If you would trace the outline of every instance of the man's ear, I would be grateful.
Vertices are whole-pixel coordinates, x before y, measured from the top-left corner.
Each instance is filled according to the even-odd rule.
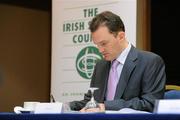
[[[121,31],[119,33],[118,31],[117,37],[120,41],[121,40],[125,39],[125,32]]]

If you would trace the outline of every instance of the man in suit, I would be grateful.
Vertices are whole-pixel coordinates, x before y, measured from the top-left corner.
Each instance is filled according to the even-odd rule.
[[[140,50],[136,49],[130,42],[128,42],[125,36],[125,28],[123,23],[119,16],[111,12],[106,11],[97,15],[91,22],[89,27],[91,31],[92,35],[92,39],[94,43],[102,54],[104,59],[98,62],[95,67],[91,82],[90,87],[95,87],[100,88],[94,92],[94,96],[95,100],[99,103],[99,108],[92,108],[88,109],[84,107],[86,103],[90,100],[91,95],[90,92],[86,93],[83,101],[76,101],[70,102],[70,106],[72,110],[79,110],[83,112],[95,112],[107,110],[119,110],[123,108],[131,108],[137,110],[148,111],[152,112],[154,107],[155,101],[157,99],[162,99],[164,95],[165,87],[166,76],[165,71],[165,66],[163,61],[161,57],[154,53]],[[113,68],[111,67],[115,60],[118,64],[115,69],[118,78],[112,78],[111,72]],[[112,83],[111,79],[118,79]]]

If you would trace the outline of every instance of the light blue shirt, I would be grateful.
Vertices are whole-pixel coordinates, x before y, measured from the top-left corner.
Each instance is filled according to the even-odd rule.
[[[126,47],[121,53],[116,60],[119,61],[120,64],[118,65],[117,69],[118,77],[118,81],[121,75],[122,70],[125,62],[128,54],[131,48],[131,43],[128,43],[127,49]]]

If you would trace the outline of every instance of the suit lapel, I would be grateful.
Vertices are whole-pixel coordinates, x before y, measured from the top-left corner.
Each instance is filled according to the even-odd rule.
[[[137,53],[136,49],[132,46],[132,47],[126,59],[125,63],[123,67],[119,81],[119,82],[116,89],[115,99],[117,99],[121,98],[127,85],[128,81],[130,78],[131,74],[134,69],[136,65]]]

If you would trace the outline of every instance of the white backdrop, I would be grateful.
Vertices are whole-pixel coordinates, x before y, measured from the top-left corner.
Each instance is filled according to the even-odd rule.
[[[87,92],[96,61],[102,58],[101,56],[93,45],[88,27],[88,22],[97,14],[103,11],[109,10],[119,15],[124,22],[126,31],[126,37],[135,47],[136,45],[136,0],[52,0],[52,57],[51,80],[51,93],[57,101],[66,102],[74,100],[79,100],[83,99],[83,95]]]

